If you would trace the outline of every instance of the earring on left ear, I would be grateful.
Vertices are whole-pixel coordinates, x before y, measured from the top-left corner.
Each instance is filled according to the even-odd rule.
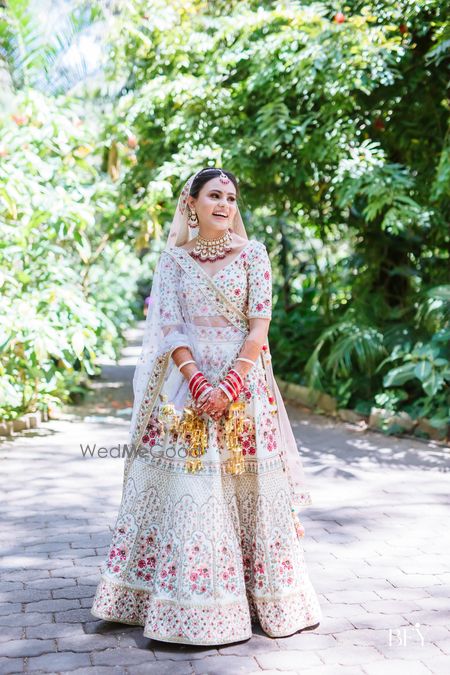
[[[188,206],[189,211],[188,224],[189,227],[194,228],[198,227],[198,218],[197,214],[195,210],[190,210],[192,209]]]

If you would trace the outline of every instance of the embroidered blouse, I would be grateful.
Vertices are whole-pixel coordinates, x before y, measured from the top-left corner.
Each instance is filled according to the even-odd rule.
[[[214,283],[237,308],[249,318],[272,318],[272,277],[270,260],[265,245],[257,240],[250,240],[238,256],[211,276]],[[196,287],[173,258],[164,251],[161,257],[161,288],[164,301],[161,308],[161,321],[164,326],[181,325],[183,321],[197,323],[199,317],[203,318],[217,316],[217,312],[207,301],[200,289]],[[204,274],[208,275],[199,262],[195,261]]]

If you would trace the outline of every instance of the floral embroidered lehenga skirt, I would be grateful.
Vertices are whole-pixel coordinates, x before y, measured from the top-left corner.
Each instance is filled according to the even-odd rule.
[[[134,458],[125,481],[121,503],[108,555],[101,568],[101,575],[91,611],[94,616],[107,620],[143,626],[145,636],[164,641],[200,645],[217,645],[248,639],[252,634],[251,622],[256,620],[270,637],[285,636],[321,622],[321,610],[306,569],[301,540],[295,529],[289,483],[281,458],[273,411],[267,393],[262,367],[257,363],[248,374],[242,396],[247,403],[246,414],[253,423],[246,429],[242,442],[246,471],[238,476],[227,473],[228,454],[221,433],[221,422],[208,421],[208,446],[201,471],[192,474],[185,471],[186,447],[177,435],[161,431],[158,422],[162,402],[155,407],[142,440],[143,457]],[[233,326],[217,328],[196,326],[195,359],[200,368],[213,384],[217,383],[233,362],[242,345],[242,337]],[[162,391],[167,398],[190,405],[187,384],[175,394],[171,389],[171,378],[169,374]]]

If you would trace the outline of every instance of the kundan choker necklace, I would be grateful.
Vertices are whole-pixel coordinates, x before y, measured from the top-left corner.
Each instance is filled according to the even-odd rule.
[[[231,245],[232,238],[230,229],[227,229],[225,233],[213,239],[207,239],[198,234],[195,247],[189,253],[195,258],[199,260],[200,262],[213,261],[224,258],[227,253],[231,251]]]

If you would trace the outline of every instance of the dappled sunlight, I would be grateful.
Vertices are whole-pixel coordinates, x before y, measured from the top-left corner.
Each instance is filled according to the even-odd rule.
[[[447,485],[438,471],[421,471],[423,465],[444,470],[449,453],[429,444],[358,431],[330,419],[290,407],[289,414],[297,437],[314,503],[303,510],[302,521],[305,528],[304,549],[311,581],[318,592],[323,613],[322,623],[307,638],[305,633],[273,642],[255,626],[251,649],[289,649],[290,641],[311,639],[336,641],[343,624],[347,632],[365,629],[387,631],[389,626],[412,622],[423,623],[423,631],[434,625],[436,613],[429,610],[428,592],[439,594],[447,568],[433,551],[448,516]],[[89,610],[99,579],[99,566],[108,553],[122,493],[123,459],[82,456],[79,444],[111,448],[127,441],[129,406],[132,396],[129,366],[108,366],[84,404],[66,408],[66,415],[1,446],[6,479],[5,500],[14,499],[14,507],[3,513],[3,555],[0,568],[6,582],[24,581],[28,594],[39,593],[47,581],[61,585],[76,583],[83,589],[83,604],[77,611],[85,635],[107,640],[116,636],[136,650],[154,650],[160,658],[204,657],[213,650],[161,643],[144,637],[140,628],[94,619]],[[231,645],[220,650],[223,655],[234,653]]]
[[[438,443],[405,437],[386,436],[378,432],[360,429],[353,425],[341,423],[329,418],[290,405],[288,409],[293,428],[299,445],[299,450],[306,463],[313,467],[326,463],[331,465],[335,462],[346,465],[351,465],[353,469],[370,467],[399,469],[418,468],[448,472],[450,465],[450,449]],[[314,438],[314,445],[309,440]],[[355,478],[353,470],[350,475]]]

